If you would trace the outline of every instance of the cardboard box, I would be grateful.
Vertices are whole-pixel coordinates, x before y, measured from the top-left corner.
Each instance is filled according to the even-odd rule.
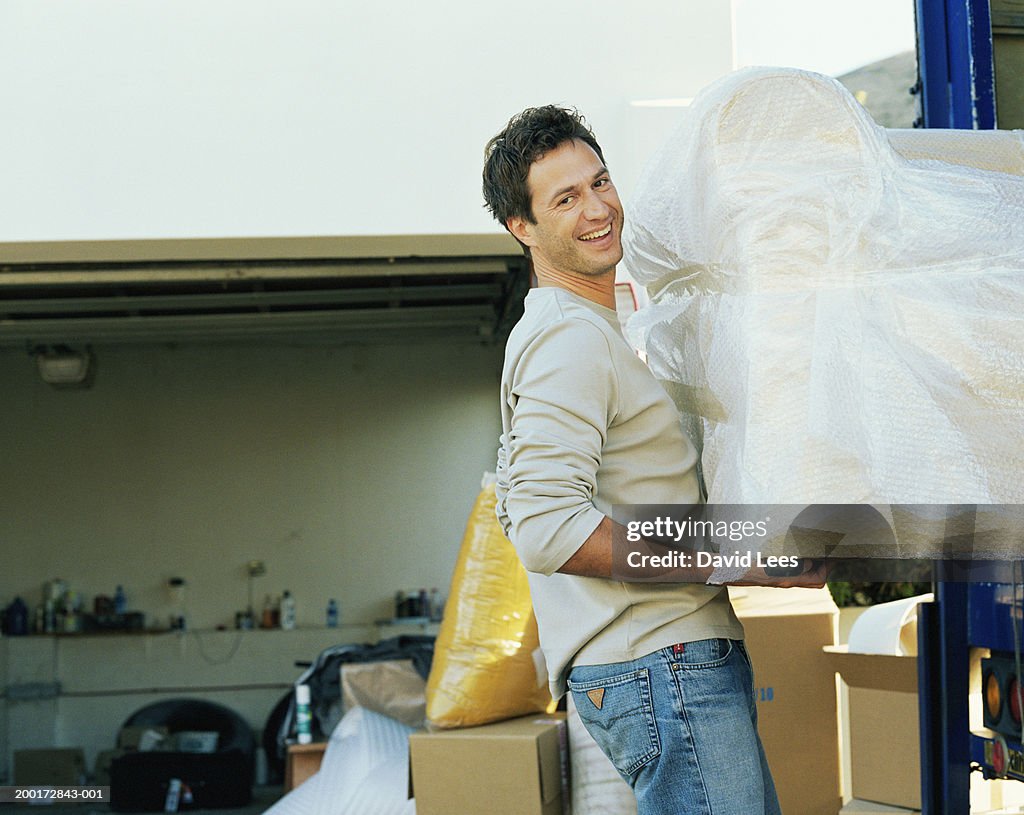
[[[732,588],[729,595],[746,632],[746,644],[753,664],[759,732],[777,788],[782,811],[788,815],[837,815],[841,806],[837,688],[835,672],[821,648],[835,644],[839,612],[827,589]]]
[[[511,813],[518,815],[560,815],[563,811],[563,775],[564,717],[531,715],[483,726],[435,732],[418,732],[410,735],[410,795],[415,798],[417,815],[479,815],[484,812]]]
[[[118,735],[117,747],[124,750],[144,752],[160,748],[167,743],[170,734],[168,728],[162,725],[134,725],[121,728]]]
[[[92,782],[99,786],[109,786],[111,782],[110,779],[110,770],[112,762],[117,758],[125,754],[126,751],[119,749],[100,751],[97,755],[95,762]]]
[[[917,657],[852,653],[844,646],[825,647],[826,656],[848,686],[848,709],[847,724],[850,744],[851,788],[853,798],[913,810],[921,809],[921,776]],[[1014,781],[986,780],[978,773],[971,773],[970,812],[985,812],[1024,803],[1024,785]],[[980,721],[981,713],[979,651],[971,656],[971,696],[963,702],[971,711],[971,719]]]
[[[84,752],[81,748],[20,749],[14,752],[14,784],[20,786],[52,785],[57,786],[77,786],[83,784],[86,776]]]
[[[825,648],[826,657],[849,687],[849,726],[851,773],[851,790],[853,798],[916,810],[921,808],[921,788],[918,697],[917,692],[917,659],[913,656],[903,656],[849,653],[846,645]]]

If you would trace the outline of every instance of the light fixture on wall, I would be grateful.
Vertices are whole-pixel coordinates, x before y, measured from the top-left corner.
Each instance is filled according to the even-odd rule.
[[[95,377],[95,360],[90,349],[76,350],[64,345],[36,347],[33,352],[41,379],[48,384],[58,388],[90,388]]]

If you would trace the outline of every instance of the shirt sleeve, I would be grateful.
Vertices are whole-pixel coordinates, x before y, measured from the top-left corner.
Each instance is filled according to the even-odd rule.
[[[499,516],[507,519],[509,536],[527,570],[552,575],[573,555],[597,527],[605,515],[592,504],[597,488],[596,477],[609,427],[617,411],[617,381],[608,340],[598,327],[582,319],[568,318],[549,325],[526,348],[514,370],[507,396],[512,418],[504,440],[504,454],[504,478],[499,477],[503,492]]]
[[[497,519],[506,537],[510,536],[511,521],[508,516],[505,501],[508,489],[507,474],[506,437],[503,433],[499,439],[499,445],[497,453],[496,480],[496,504],[495,508]]]

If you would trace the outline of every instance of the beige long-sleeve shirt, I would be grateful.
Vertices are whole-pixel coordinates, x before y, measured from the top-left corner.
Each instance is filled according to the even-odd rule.
[[[557,287],[530,290],[524,316],[511,332],[507,345],[501,385],[502,435],[498,454],[497,515],[527,571],[552,693],[557,699],[564,693],[566,675],[573,664],[601,664],[631,660],[672,644],[713,637],[742,638],[742,627],[732,611],[726,591],[718,587],[672,583],[636,583],[561,574],[557,571],[576,551],[617,504],[692,504],[700,501],[695,449],[682,431],[676,406],[622,335],[616,313]]]

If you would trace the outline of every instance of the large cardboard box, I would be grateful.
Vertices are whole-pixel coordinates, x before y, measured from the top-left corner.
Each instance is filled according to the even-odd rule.
[[[782,811],[789,815],[837,815],[841,806],[837,688],[835,672],[821,649],[837,642],[838,610],[827,589],[730,588],[730,595],[735,609],[744,626],[747,646],[754,668],[759,731],[778,791]]]
[[[435,732],[421,732],[410,734],[410,792],[415,797],[417,815],[477,815],[488,812],[522,815],[561,815],[563,809],[565,722],[563,717],[533,715],[482,726]]]
[[[916,810],[922,807],[917,657],[910,655],[889,655],[850,653],[846,645],[825,648],[826,656],[848,687],[847,724],[850,749],[851,791],[854,799]],[[970,812],[985,812],[1024,804],[1024,786],[1015,781],[986,780],[978,773],[971,773]],[[963,701],[969,710],[972,724],[981,725],[980,652],[976,650],[971,655],[971,679],[970,698]]]
[[[51,748],[47,749],[35,749],[15,750],[14,755],[14,783],[19,786],[53,785],[58,786],[75,786],[83,784],[85,780],[85,762],[84,753],[81,748]]]
[[[826,657],[849,687],[848,711],[851,771],[851,790],[853,798],[916,810],[921,808],[919,723],[916,656],[905,656],[849,653],[846,645],[826,648]]]

